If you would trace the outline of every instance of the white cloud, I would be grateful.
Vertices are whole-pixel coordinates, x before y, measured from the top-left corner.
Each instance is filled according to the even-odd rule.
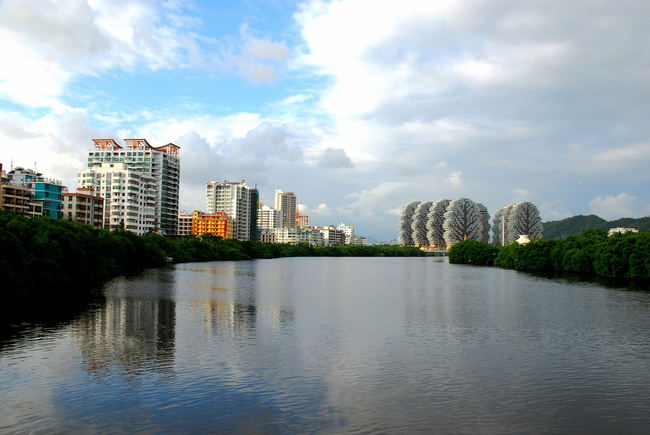
[[[461,176],[462,176],[462,172],[461,171],[457,171],[448,174],[447,178],[445,178],[444,182],[451,185],[456,188],[458,188],[462,187],[463,182]]]
[[[400,206],[405,199],[404,196],[409,185],[396,181],[389,181],[379,183],[369,189],[364,189],[346,195],[345,200],[347,203],[337,208],[338,212],[347,217],[361,216],[365,219],[378,220],[384,219],[388,211]]]
[[[271,41],[269,37],[258,38],[252,35],[251,29],[245,24],[241,26],[241,35],[242,41],[241,54],[233,56],[240,71],[243,75],[254,83],[270,83],[278,80],[278,69],[283,66],[291,51],[284,42]]]
[[[66,2],[66,7],[52,0],[0,1],[0,56],[12,62],[0,70],[0,97],[6,103],[0,113],[1,161],[31,166],[36,155],[40,171],[73,182],[93,137],[145,137],[154,145],[177,141],[182,147],[181,201],[187,209],[204,206],[204,183],[211,179],[246,179],[268,189],[295,190],[303,202],[321,205],[309,211],[382,232],[381,239],[395,236],[396,215],[407,201],[455,198],[459,192],[494,209],[517,200],[531,200],[533,195],[545,221],[591,212],[618,209],[640,214],[650,202],[650,147],[645,113],[650,113],[650,59],[647,54],[649,2],[601,2],[598,8],[556,0],[521,2],[472,2],[465,0],[382,2],[366,0],[306,1],[299,4],[290,24],[287,2],[273,5],[283,14],[259,14],[267,5],[239,2],[228,10],[228,20],[216,20],[207,3],[95,0]],[[604,190],[626,193],[627,197],[600,197]],[[151,93],[165,93],[154,102],[147,100]]]
[[[350,159],[346,154],[345,149],[326,148],[322,156],[320,161],[320,165],[331,168],[351,168],[355,166]]]
[[[641,217],[649,213],[648,207],[642,209],[638,203],[636,197],[624,192],[616,196],[607,195],[606,197],[598,196],[589,202],[589,206],[590,212],[607,220],[613,220],[625,217]]]
[[[538,206],[540,216],[543,222],[547,222],[561,220],[570,217],[574,216],[574,214],[567,210],[565,205],[559,199],[554,201],[550,201],[544,202]]]
[[[289,105],[298,103],[302,103],[310,100],[314,97],[310,94],[297,94],[295,95],[291,95],[283,99],[279,102],[279,104],[284,105]]]
[[[320,203],[316,208],[311,210],[311,214],[319,216],[328,216],[332,215],[332,213],[329,207],[326,203]]]

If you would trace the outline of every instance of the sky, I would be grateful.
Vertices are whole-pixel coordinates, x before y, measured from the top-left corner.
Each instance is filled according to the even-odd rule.
[[[500,207],[526,200],[536,205],[544,222],[593,213],[605,219],[650,216],[650,1],[469,0],[410,1],[354,0],[327,1],[249,0],[236,1],[0,0],[0,144],[0,164],[34,169],[76,191],[78,170],[83,169],[94,138],[145,138],[153,147],[173,143],[181,147],[181,210],[205,210],[205,184],[211,180],[244,181],[258,188],[266,204],[273,205],[275,189],[294,193],[312,225],[355,225],[355,232],[371,242],[396,238],[400,212],[407,203],[464,197],[485,205],[492,216]]]

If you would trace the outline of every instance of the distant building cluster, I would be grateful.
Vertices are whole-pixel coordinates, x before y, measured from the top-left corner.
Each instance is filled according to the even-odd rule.
[[[206,186],[206,213],[194,211],[191,215],[182,211],[179,216],[179,235],[191,235],[200,236],[208,234],[225,238],[235,238],[241,240],[257,240],[262,242],[287,244],[308,243],[312,245],[329,246],[348,244],[366,244],[366,238],[354,235],[354,226],[342,223],[338,226],[309,226],[309,216],[299,212],[297,198],[294,192],[275,191],[274,207],[265,205],[256,188],[252,188],[243,180],[236,182],[222,181],[209,181]]]
[[[524,202],[510,205],[499,210],[492,225],[490,225],[490,216],[485,206],[466,198],[458,198],[453,200],[443,199],[433,202],[425,202],[415,201],[405,205],[400,216],[398,224],[398,240],[401,244],[423,248],[444,250],[463,240],[476,240],[486,243],[500,243],[504,240],[509,243],[515,240],[521,235],[525,235],[532,239],[541,237],[542,225],[537,209],[532,203]],[[493,238],[489,237],[493,229]]]
[[[77,172],[77,192],[69,192],[60,180],[50,179],[35,170],[12,166],[9,171],[4,171],[0,163],[0,207],[28,217],[48,216],[52,218],[61,218],[111,230],[122,229],[141,235],[151,232],[169,236],[191,236],[214,235],[225,239],[252,240],[275,243],[307,243],[318,245],[366,244],[366,238],[354,234],[354,225],[310,226],[309,215],[300,213],[295,193],[276,190],[273,207],[264,204],[256,187],[251,187],[244,181],[210,181],[206,182],[205,211],[195,210],[189,213],[179,211],[180,173],[180,147],[172,143],[157,147],[152,146],[146,139],[124,139],[124,145],[110,139],[93,139],[93,147],[88,150],[87,166]]]

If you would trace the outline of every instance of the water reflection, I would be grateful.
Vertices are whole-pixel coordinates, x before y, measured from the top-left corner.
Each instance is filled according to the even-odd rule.
[[[270,326],[274,330],[290,329],[295,319],[295,309],[285,304],[287,277],[282,275],[282,270],[274,267],[269,267],[268,263],[251,261],[238,263],[230,262],[203,264],[178,265],[176,271],[183,277],[185,282],[191,282],[190,287],[178,291],[188,291],[186,296],[193,311],[200,312],[203,318],[204,333],[210,335],[215,334],[235,340],[246,340],[255,338],[258,328]],[[261,290],[264,295],[262,301],[259,296]]]
[[[650,422],[647,406],[650,401],[650,329],[650,295],[496,269],[453,265],[440,258],[296,258],[274,260],[180,265],[112,281],[105,288],[105,300],[54,330],[32,330],[34,339],[0,352],[0,405],[3,409],[0,432],[28,433],[33,432],[182,432],[384,433],[437,432],[469,433],[574,432],[643,432]]]
[[[83,355],[83,368],[101,377],[100,371],[115,370],[119,373],[134,375],[148,371],[169,373],[174,358],[176,322],[176,303],[169,291],[174,282],[174,275],[163,269],[149,271],[135,278],[121,278],[113,280],[106,288],[106,301],[103,307],[86,313],[74,321],[71,326],[73,337]]]

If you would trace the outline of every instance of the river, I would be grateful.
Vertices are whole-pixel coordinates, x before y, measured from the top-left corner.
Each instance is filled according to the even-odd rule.
[[[104,298],[77,311],[71,318],[48,324],[33,322],[13,325],[0,344],[0,433],[403,433],[425,432],[446,433],[647,433],[650,423],[650,291],[560,278],[548,278],[510,270],[449,264],[445,257],[418,258],[303,258],[182,264],[109,281],[102,289]]]

